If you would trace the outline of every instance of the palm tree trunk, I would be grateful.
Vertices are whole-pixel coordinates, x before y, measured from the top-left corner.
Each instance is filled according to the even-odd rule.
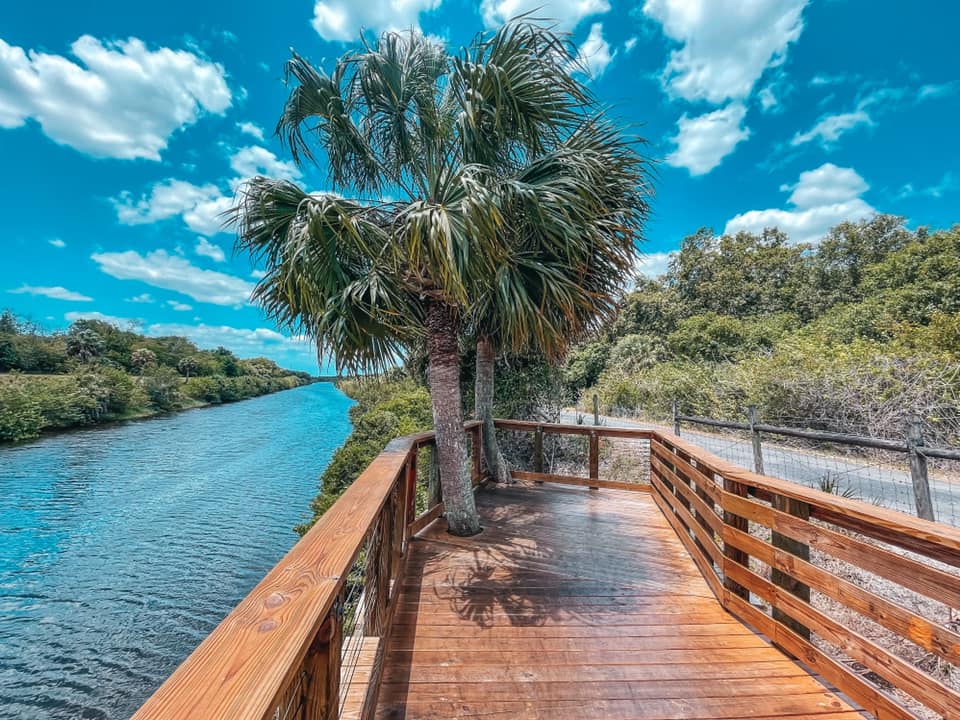
[[[449,531],[457,536],[471,536],[481,530],[475,503],[470,475],[466,460],[466,451],[460,388],[460,370],[458,340],[459,332],[459,320],[449,306],[436,301],[428,301],[426,322],[429,369],[429,382],[439,462],[441,487]]]
[[[495,431],[493,412],[495,361],[494,345],[488,336],[481,336],[477,338],[476,351],[475,396],[475,408],[476,416],[483,424],[482,436],[483,440],[483,454],[489,476],[496,482],[507,483],[511,481],[509,470],[500,450]]]

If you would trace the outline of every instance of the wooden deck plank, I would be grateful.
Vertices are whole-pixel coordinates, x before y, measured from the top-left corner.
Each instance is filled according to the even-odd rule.
[[[592,491],[548,484],[542,487],[495,486],[476,495],[485,531],[472,538],[453,538],[440,520],[424,530],[413,543],[385,660],[376,717],[382,720],[425,720],[429,718],[481,717],[487,720],[538,718],[560,719],[641,718],[648,720],[743,718],[853,720],[862,716],[854,708],[722,609],[650,495],[626,491]]]

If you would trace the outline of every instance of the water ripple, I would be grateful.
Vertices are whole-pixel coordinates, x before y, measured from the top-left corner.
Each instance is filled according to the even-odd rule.
[[[329,385],[320,384],[244,402],[141,422],[75,432],[0,451],[0,718],[51,720],[127,718],[296,541],[290,528],[304,517],[309,499],[315,494],[317,477],[350,430],[347,414],[350,401]]]

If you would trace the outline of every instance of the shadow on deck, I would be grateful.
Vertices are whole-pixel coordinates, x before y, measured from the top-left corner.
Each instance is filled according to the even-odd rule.
[[[669,523],[647,492],[598,491],[550,486],[492,486],[477,493],[485,531],[465,540],[448,535],[443,519],[431,524],[412,543],[385,659],[376,717],[385,720],[467,717],[502,718],[805,718],[844,720],[862,717],[858,710],[722,608]]]

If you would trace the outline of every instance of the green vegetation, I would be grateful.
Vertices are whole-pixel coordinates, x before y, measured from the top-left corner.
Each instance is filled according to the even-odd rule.
[[[578,71],[577,52],[568,39],[521,16],[454,53],[418,32],[388,32],[337,59],[329,75],[296,53],[286,66],[291,89],[276,129],[298,165],[324,158],[332,192],[311,195],[292,182],[258,177],[244,185],[231,217],[238,230],[238,245],[266,269],[253,297],[275,321],[311,335],[343,368],[376,372],[392,366],[415,346],[425,347],[442,486],[450,532],[470,536],[480,529],[466,462],[460,382],[459,340],[472,331],[485,350],[478,354],[477,397],[481,413],[488,422],[496,351],[541,351],[554,356],[613,307],[635,254],[634,241],[647,214],[647,167],[634,145],[607,116]]]
[[[643,281],[624,299],[617,320],[601,334],[569,354],[563,373],[570,390],[586,398],[597,392],[605,412],[665,418],[675,397],[684,414],[742,418],[746,404],[757,404],[762,418],[830,430],[901,436],[909,415],[925,418],[928,436],[936,442],[960,443],[960,226],[937,232],[907,230],[899,217],[879,216],[867,221],[837,225],[817,246],[792,246],[780,232],[717,237],[705,229],[685,239],[664,277]]]
[[[30,439],[46,430],[67,428],[209,404],[239,400],[302,385],[312,380],[307,373],[287,371],[265,358],[242,360],[223,347],[212,351],[201,350],[184,337],[146,337],[97,320],[79,320],[65,333],[44,334],[40,329],[6,311],[0,314],[0,442]]]

